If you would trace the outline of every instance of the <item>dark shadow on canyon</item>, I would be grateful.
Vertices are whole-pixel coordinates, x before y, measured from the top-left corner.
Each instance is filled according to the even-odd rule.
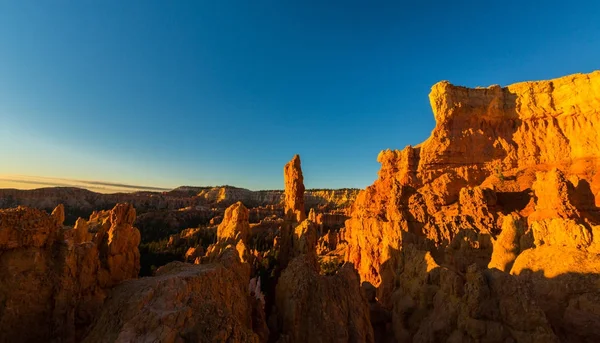
[[[520,212],[525,209],[530,202],[533,196],[533,191],[529,188],[522,191],[506,192],[496,192],[497,200],[497,205],[501,210],[503,214],[508,214],[512,212]]]
[[[574,191],[569,194],[569,199],[574,206],[580,211],[582,216],[589,225],[600,225],[600,208],[596,206],[596,201],[594,193],[592,192],[590,183],[584,179],[580,179],[578,183],[574,187]]]
[[[457,316],[466,316],[476,321],[500,323],[502,329],[499,334],[503,341],[513,336],[512,332],[534,329],[546,320],[561,342],[588,343],[600,341],[600,273],[581,273],[571,272],[548,278],[543,270],[522,270],[517,276],[493,268],[488,270],[487,266],[493,250],[472,252],[480,258],[475,260],[467,253],[462,261],[436,258],[434,264],[433,254],[426,250],[422,240],[410,233],[403,233],[403,247],[399,250],[390,248],[392,258],[384,262],[380,268],[381,283],[377,289],[377,300],[370,303],[373,329],[378,343],[398,342],[389,338],[393,334],[401,342],[416,339],[430,341],[446,341],[459,325]],[[458,309],[448,308],[457,305]],[[443,303],[451,305],[439,306]]]

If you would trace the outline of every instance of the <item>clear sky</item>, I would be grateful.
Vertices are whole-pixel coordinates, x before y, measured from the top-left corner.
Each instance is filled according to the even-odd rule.
[[[307,188],[365,187],[374,181],[379,166],[375,159],[380,150],[418,144],[428,137],[435,124],[427,97],[431,86],[442,79],[464,86],[483,86],[549,78],[600,69],[600,1],[315,1],[311,0],[235,1],[132,1],[54,1],[0,0],[0,174],[27,175],[164,187],[229,184],[254,189],[283,188],[283,165],[297,153],[301,155]]]

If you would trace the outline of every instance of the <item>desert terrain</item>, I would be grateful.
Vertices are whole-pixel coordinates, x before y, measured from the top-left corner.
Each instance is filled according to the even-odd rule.
[[[416,342],[600,342],[600,71],[547,80],[517,83],[506,87],[466,88],[442,81],[433,85],[428,95],[436,125],[427,141],[399,150],[384,150],[375,157],[381,165],[376,181],[365,189],[305,189],[301,158],[290,151],[290,161],[281,168],[284,178],[283,190],[254,191],[230,186],[202,187],[183,186],[172,190],[104,194],[77,188],[0,189],[0,342]]]

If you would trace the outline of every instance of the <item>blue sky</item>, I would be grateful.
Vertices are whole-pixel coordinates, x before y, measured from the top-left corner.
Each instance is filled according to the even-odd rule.
[[[283,166],[295,153],[301,154],[306,187],[364,187],[372,183],[379,167],[376,158],[379,150],[417,144],[427,138],[435,125],[427,97],[432,85],[442,79],[464,86],[483,86],[549,78],[600,69],[600,5],[595,1],[506,1],[418,2],[386,1],[91,1],[0,1],[0,174],[32,175],[158,186],[230,184],[253,189],[283,188]]]

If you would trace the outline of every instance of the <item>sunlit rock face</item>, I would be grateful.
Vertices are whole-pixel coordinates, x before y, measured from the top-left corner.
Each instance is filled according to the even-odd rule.
[[[124,280],[137,277],[140,266],[138,246],[140,241],[139,231],[132,225],[135,218],[135,211],[131,205],[119,204],[111,210],[97,213],[88,221],[80,219],[75,228],[63,227],[64,209],[60,205],[49,215],[42,211],[24,207],[0,211],[0,298],[4,304],[0,316],[1,342],[28,342],[55,341],[75,342],[81,339],[83,333],[98,311],[111,288]],[[93,232],[87,231],[93,226]]]
[[[299,223],[303,221],[306,217],[304,202],[304,194],[305,188],[303,182],[303,178],[300,157],[296,154],[293,159],[289,163],[285,165],[284,170],[285,196],[285,217],[291,219]]]
[[[217,231],[217,239],[220,241],[236,240],[237,239],[247,242],[249,234],[249,211],[240,201],[228,207],[225,212],[223,220],[219,225]]]
[[[568,169],[581,160],[597,158],[600,145],[600,137],[596,128],[600,121],[600,71],[589,74],[577,74],[547,81],[517,83],[504,88],[497,86],[475,89],[454,86],[444,81],[433,86],[429,97],[436,121],[436,126],[430,138],[421,144],[418,171],[423,182],[428,182],[451,169],[469,182],[480,182],[498,167],[503,171],[545,164],[561,165]]]
[[[212,261],[218,258],[227,248],[231,247],[237,249],[240,258],[243,262],[247,262],[249,257],[249,253],[247,249],[248,239],[250,232],[250,227],[248,219],[248,210],[241,202],[237,202],[226,209],[223,220],[219,225],[217,229],[217,238],[216,242],[208,247],[204,261]]]
[[[554,80],[472,89],[455,86],[445,81],[434,85],[429,97],[437,124],[429,139],[414,147],[409,146],[401,151],[383,150],[378,157],[381,167],[378,179],[358,195],[345,226],[344,237],[348,244],[344,258],[356,267],[361,279],[377,287],[377,301],[392,318],[393,335],[399,341],[427,342],[448,341],[568,341],[579,342],[599,340],[600,313],[593,299],[600,297],[599,245],[597,235],[600,231],[600,118],[600,72],[567,76]],[[486,309],[494,306],[500,309],[497,313]],[[524,313],[532,313],[527,321]]]

